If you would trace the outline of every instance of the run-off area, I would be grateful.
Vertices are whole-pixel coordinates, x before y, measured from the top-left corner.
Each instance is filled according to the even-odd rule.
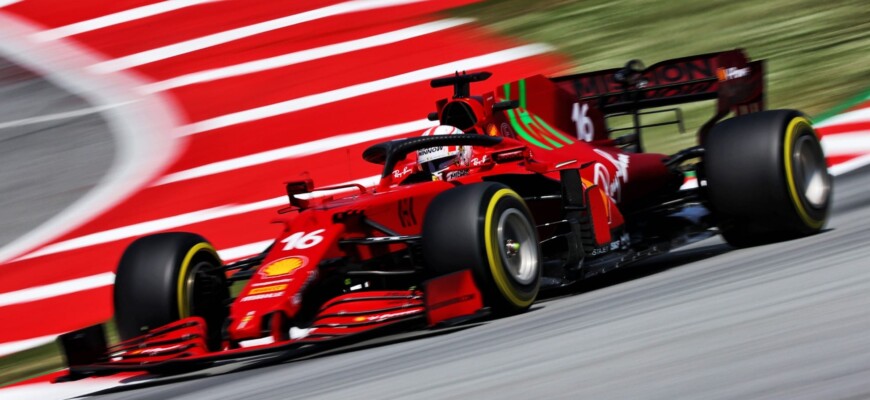
[[[100,114],[101,110],[39,76],[0,57],[0,248],[51,218],[93,188],[111,166],[115,151],[111,134],[107,124]]]

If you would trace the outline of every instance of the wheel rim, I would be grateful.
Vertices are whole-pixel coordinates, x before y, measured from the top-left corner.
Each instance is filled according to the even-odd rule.
[[[830,177],[827,173],[825,161],[819,145],[812,136],[800,136],[796,141],[793,154],[792,156],[796,174],[795,179],[799,193],[803,193],[803,197],[812,208],[819,209],[823,208],[828,199],[831,185]]]
[[[180,315],[181,318],[195,316],[201,317],[205,321],[207,329],[207,343],[210,350],[218,350],[221,345],[221,328],[228,315],[228,310],[225,306],[225,302],[229,295],[226,285],[219,270],[220,265],[219,261],[205,257],[191,266],[183,282],[185,294],[178,300],[183,303],[183,311]]]
[[[192,267],[185,281],[185,290],[186,298],[184,299],[186,306],[186,315],[182,315],[182,317],[196,315],[197,307],[203,305],[197,303],[197,297],[203,297],[203,293],[201,291],[203,285],[208,278],[207,272],[214,268],[214,265],[206,261],[201,261]]]
[[[522,213],[514,208],[509,208],[500,216],[497,227],[497,241],[501,258],[505,267],[512,279],[523,285],[527,285],[533,282],[537,274],[537,249],[531,225]]]

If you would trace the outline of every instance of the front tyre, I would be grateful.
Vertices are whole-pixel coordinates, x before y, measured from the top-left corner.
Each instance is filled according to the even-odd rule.
[[[143,237],[130,244],[123,254],[117,270],[114,288],[115,318],[120,338],[126,340],[140,335],[151,329],[191,316],[200,316],[206,321],[208,334],[207,342],[210,350],[220,349],[222,324],[228,316],[227,301],[230,295],[221,260],[213,247],[201,236],[189,233],[174,232],[157,234]]]
[[[542,257],[537,232],[531,214],[522,198],[515,192],[504,185],[493,183],[479,183],[454,188],[444,192],[435,197],[426,212],[423,229],[423,254],[428,269],[435,275],[441,275],[465,269],[471,269],[476,283],[483,295],[485,304],[498,314],[510,314],[527,310],[534,301],[539,291],[542,266]]]
[[[739,247],[756,245],[805,236],[819,232],[828,220],[833,181],[827,170],[825,158],[817,135],[808,119],[800,112],[793,110],[775,110],[753,113],[732,118],[714,126],[705,142],[704,170],[706,177],[708,198],[714,211],[718,215],[720,231],[727,242]]]

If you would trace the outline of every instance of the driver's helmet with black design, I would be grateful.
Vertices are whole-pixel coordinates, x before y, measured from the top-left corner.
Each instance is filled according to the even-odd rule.
[[[430,173],[434,180],[451,180],[468,174],[468,169],[464,169],[449,171],[453,166],[465,167],[468,166],[473,155],[473,150],[472,146],[450,145],[452,146],[439,146],[422,149],[417,151],[417,162],[421,170]],[[464,134],[464,132],[459,128],[447,125],[442,125],[430,128],[423,133],[423,136]]]

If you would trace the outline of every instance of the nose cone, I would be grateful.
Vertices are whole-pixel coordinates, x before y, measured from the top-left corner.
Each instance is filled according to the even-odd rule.
[[[316,277],[316,266],[309,262],[307,257],[295,255],[275,259],[262,265],[233,303],[231,311],[231,322],[228,328],[228,333],[231,340],[235,341],[248,340],[272,334],[271,330],[272,324],[268,319],[274,317],[276,312],[281,313],[288,318],[292,318],[298,310],[301,302],[301,292],[309,282]]]

